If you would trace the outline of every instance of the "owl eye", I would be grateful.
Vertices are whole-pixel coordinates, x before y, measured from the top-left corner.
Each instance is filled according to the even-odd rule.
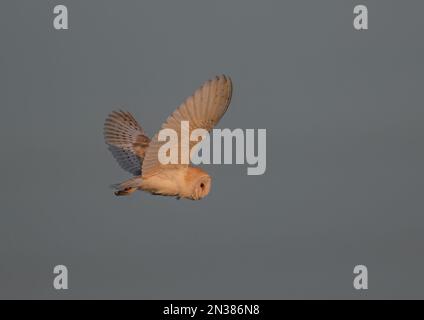
[[[203,183],[200,184],[201,189],[204,189],[205,188],[205,184]]]

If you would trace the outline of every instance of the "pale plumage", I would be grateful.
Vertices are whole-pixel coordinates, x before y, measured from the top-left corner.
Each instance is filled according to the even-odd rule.
[[[113,111],[106,120],[104,130],[105,141],[113,155],[123,169],[133,174],[135,177],[122,183],[114,185],[116,195],[128,195],[137,190],[142,190],[158,195],[181,197],[194,200],[198,200],[204,197],[209,193],[211,186],[211,178],[204,170],[180,163],[176,164],[161,164],[158,159],[158,151],[165,142],[159,141],[157,133],[151,140],[145,135],[143,130],[130,113],[122,111]],[[180,136],[182,121],[189,121],[190,133],[196,129],[204,129],[209,131],[217,124],[229,107],[232,93],[232,84],[230,78],[223,75],[208,81],[191,96],[166,120],[160,129],[173,129]],[[190,151],[196,142],[190,142]]]

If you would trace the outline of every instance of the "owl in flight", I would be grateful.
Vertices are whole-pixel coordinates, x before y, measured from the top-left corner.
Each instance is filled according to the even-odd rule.
[[[127,181],[111,186],[116,190],[115,195],[120,196],[129,195],[139,189],[155,195],[171,196],[195,200],[201,199],[209,193],[211,186],[211,177],[202,169],[180,162],[176,164],[162,164],[158,158],[158,151],[165,141],[159,141],[157,134],[151,139],[147,136],[142,128],[129,112],[119,111],[113,111],[107,118],[104,125],[104,137],[110,151],[121,167],[135,176]],[[227,110],[231,101],[232,89],[231,79],[222,74],[206,82],[171,114],[160,129],[173,129],[181,139],[181,121],[189,121],[189,134],[196,129],[206,129],[209,133],[219,121]],[[190,141],[189,147],[190,151],[197,142]]]

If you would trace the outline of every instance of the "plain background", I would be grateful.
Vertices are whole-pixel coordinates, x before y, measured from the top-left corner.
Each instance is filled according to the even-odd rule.
[[[77,1],[7,0],[0,3],[0,131],[1,137],[0,202],[0,298],[113,298],[156,299],[410,298],[424,298],[424,243],[423,162],[424,3],[420,1],[279,1],[184,1]],[[115,162],[103,143],[102,126],[109,111],[121,107],[131,111],[151,136],[171,112],[204,81],[222,72],[231,76],[235,87],[231,106],[218,128],[267,128],[267,170],[264,176],[246,176],[246,165],[206,166],[213,177],[213,190],[205,200],[196,202],[153,196],[141,192],[126,198],[116,198],[107,186],[130,177]],[[70,30],[58,31],[53,28],[53,7],[58,4],[68,5]],[[369,268],[369,291],[353,290],[353,267],[363,263]],[[369,31],[356,31],[353,27],[353,7],[365,3],[369,10]],[[53,268],[60,263],[69,268],[69,291],[53,290]]]

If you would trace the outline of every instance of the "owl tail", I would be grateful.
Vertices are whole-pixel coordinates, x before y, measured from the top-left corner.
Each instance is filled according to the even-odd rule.
[[[114,192],[116,196],[126,196],[131,194],[134,192],[141,186],[142,180],[140,176],[138,176],[125,181],[124,182],[112,185],[111,187],[117,191]]]

